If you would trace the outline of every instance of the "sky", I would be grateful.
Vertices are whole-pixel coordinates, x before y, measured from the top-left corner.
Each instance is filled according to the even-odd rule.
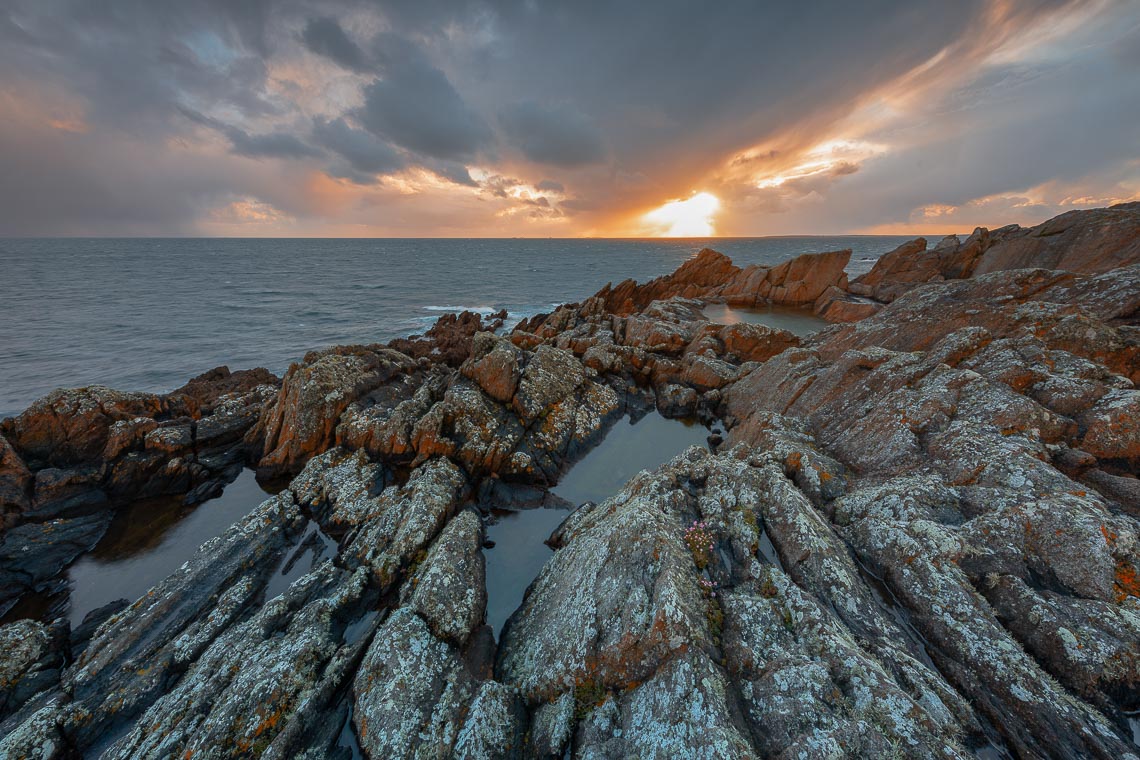
[[[0,236],[96,235],[450,237],[672,236],[968,232],[976,226],[1032,225],[1061,212],[1140,198],[1140,0],[814,0],[810,2],[680,2],[364,0],[0,0]]]

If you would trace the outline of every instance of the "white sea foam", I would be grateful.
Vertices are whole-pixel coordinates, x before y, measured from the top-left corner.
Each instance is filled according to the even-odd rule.
[[[426,311],[453,313],[459,313],[466,311],[486,315],[494,313],[500,310],[489,306],[482,306],[428,305],[421,308]]]

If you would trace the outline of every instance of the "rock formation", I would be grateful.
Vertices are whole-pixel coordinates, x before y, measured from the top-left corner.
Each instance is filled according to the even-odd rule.
[[[171,395],[124,394],[100,388],[56,392],[0,427],[0,502],[4,507],[3,570],[8,601],[47,583],[97,539],[111,509],[154,492],[206,498],[245,462],[286,485],[141,598],[72,632],[64,621],[16,621],[0,627],[0,757],[507,757],[967,757],[980,752],[1027,757],[1140,758],[1132,733],[1140,696],[1140,279],[1133,206],[1058,218],[1062,222],[903,245],[847,286],[844,251],[745,270],[707,249],[666,278],[613,286],[500,334],[475,315],[447,318],[421,339],[312,352],[283,377],[214,370]],[[484,530],[497,510],[535,503],[622,415],[650,404],[666,415],[722,424],[728,438],[712,450],[695,447],[632,480],[607,499],[571,510],[546,542],[555,549],[497,640],[488,625]],[[839,324],[806,338],[758,325],[709,323],[697,299],[808,304]],[[305,570],[283,575],[319,534],[337,547]]]
[[[0,422],[0,502],[5,530],[0,539],[0,611],[5,611],[25,592],[60,584],[59,571],[97,542],[110,523],[114,508],[135,499],[168,495],[182,496],[186,503],[197,503],[217,495],[241,470],[245,457],[240,440],[257,419],[263,404],[277,392],[278,378],[262,369],[231,373],[223,367],[209,371],[171,394],[123,393],[99,386],[53,392],[16,417]]]

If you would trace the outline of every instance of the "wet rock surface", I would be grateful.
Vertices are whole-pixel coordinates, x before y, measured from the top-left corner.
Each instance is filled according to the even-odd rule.
[[[797,259],[779,267],[742,269],[705,250],[672,275],[644,284],[622,283],[500,334],[477,316],[449,316],[421,339],[312,352],[279,383],[265,372],[210,371],[171,395],[125,394],[100,388],[56,392],[0,427],[0,570],[5,604],[60,581],[60,570],[93,545],[121,505],[158,493],[202,499],[248,464],[285,485],[140,598],[110,604],[72,631],[63,620],[19,620],[0,626],[0,757],[564,757],[968,757],[979,751],[1023,757],[1139,757],[1129,722],[1140,707],[1140,396],[1140,264],[1129,264],[1133,208],[1057,219],[1031,231],[1012,228],[902,247],[848,286],[845,252]],[[623,416],[651,409],[716,425],[713,450],[697,445],[572,510],[550,490]],[[569,508],[546,542],[553,551],[496,640],[487,620],[486,528],[496,509]],[[805,337],[757,325],[711,323],[696,299],[809,304],[841,324]]]
[[[24,593],[42,590],[78,555],[94,546],[108,526],[115,509],[136,499],[176,495],[189,504],[208,500],[238,475],[246,456],[242,440],[277,391],[278,379],[263,369],[233,372],[222,366],[203,374],[182,388],[165,395],[125,393],[98,386],[53,392],[17,417],[0,421],[0,504],[6,529],[0,537],[0,615]]]

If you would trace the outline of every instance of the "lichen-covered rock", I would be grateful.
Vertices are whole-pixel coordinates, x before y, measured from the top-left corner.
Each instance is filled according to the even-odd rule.
[[[578,728],[575,742],[578,756],[585,758],[637,757],[661,760],[680,757],[697,758],[755,757],[746,732],[736,724],[730,688],[722,672],[705,653],[697,650],[674,658],[662,666],[652,677],[623,694],[613,697],[594,709]]]
[[[470,485],[462,472],[447,459],[438,458],[429,461],[417,468],[404,486],[392,485],[368,503],[367,511],[354,514],[353,519],[358,523],[343,553],[343,561],[350,566],[368,566],[376,584],[383,590],[390,589],[399,575],[430,543],[455,512]]]
[[[1140,465],[1140,390],[1111,390],[1100,398],[1085,414],[1087,429],[1079,444],[1082,449],[1099,458],[1130,460]]]
[[[469,509],[461,512],[449,522],[432,545],[422,562],[405,587],[404,601],[428,623],[435,635],[462,647],[477,627],[482,623],[486,609],[485,563],[482,552],[483,532],[481,520],[477,513]]]
[[[1016,228],[1007,232],[1002,239],[987,250],[977,265],[977,274],[1023,268],[1040,267],[1086,273],[1098,273],[1140,262],[1140,201],[1115,205],[1108,208],[1070,211],[1029,229]]]
[[[307,354],[302,362],[292,365],[285,376],[277,399],[265,408],[255,428],[249,432],[248,439],[262,454],[258,463],[259,476],[268,479],[298,472],[309,458],[333,444],[337,422],[349,404],[394,378],[415,369],[415,362],[404,354],[379,346],[346,346]]]
[[[521,352],[505,339],[497,339],[492,333],[480,333],[474,338],[471,358],[461,367],[461,372],[467,377],[473,380],[492,398],[501,403],[509,403],[517,391],[521,374],[520,363],[523,359]]]
[[[342,640],[343,619],[358,609],[367,586],[364,570],[346,578],[345,572],[327,563],[300,579],[281,596],[269,602],[253,618],[228,628],[207,647],[177,684],[154,702],[125,737],[117,741],[103,757],[209,756],[224,748],[226,754],[237,756],[288,757],[300,734],[330,705],[332,694],[350,680],[357,647]]]
[[[70,749],[68,741],[60,726],[60,708],[55,704],[49,704],[41,708],[0,738],[0,758],[17,760],[61,760],[66,757]]]
[[[73,700],[67,707],[65,726],[72,743],[88,748],[109,731],[126,727],[171,688],[171,680],[196,661],[218,637],[261,600],[270,575],[285,561],[285,554],[303,534],[306,519],[287,492],[264,502],[221,536],[205,543],[193,558],[121,612],[114,614],[101,626],[74,665],[64,671],[63,687]]]
[[[908,757],[966,757],[966,753],[955,738],[962,730],[934,693],[919,702],[897,685],[881,662],[860,647],[855,638],[779,570],[771,567],[762,570],[757,579],[724,595],[722,603],[725,611],[725,651],[728,670],[740,691],[744,712],[761,755],[768,756],[851,757],[881,757],[896,754]]]
[[[280,391],[269,373],[213,370],[167,397],[102,390],[59,392],[4,427],[0,443],[0,608],[28,590],[59,590],[61,569],[99,538],[117,504],[142,495],[176,492],[200,500],[234,475],[249,451],[264,475],[300,474],[140,599],[103,609],[74,632],[30,622],[0,627],[0,756],[33,757],[473,757],[963,757],[982,750],[1025,756],[1137,758],[1128,730],[1140,678],[1140,482],[1135,478],[1140,367],[1140,264],[1089,275],[1037,269],[972,274],[985,255],[1023,240],[1093,271],[1128,247],[1076,255],[1073,246],[1122,239],[1121,210],[1055,220],[1039,234],[1011,227],[900,249],[878,265],[846,292],[846,251],[744,270],[710,250],[645,286],[630,281],[524,322],[505,340],[473,313],[441,319],[426,337],[314,353],[292,369]],[[729,432],[630,481],[606,500],[571,511],[547,542],[555,549],[496,642],[487,624],[482,519],[471,503],[543,504],[557,499],[548,490],[620,415],[656,406],[668,414],[722,423]],[[695,299],[798,301],[809,296],[822,308],[867,312],[804,340],[760,326],[711,324]]]
[[[588,682],[604,688],[623,688],[645,679],[680,648],[711,647],[711,634],[704,614],[705,604],[696,582],[696,569],[682,538],[681,512],[686,500],[682,493],[669,487],[669,478],[645,478],[635,481],[611,500],[579,510],[561,532],[559,549],[530,588],[521,608],[509,619],[503,633],[495,673],[505,682],[518,687],[529,704],[551,700],[566,690]]]
[[[569,744],[575,724],[575,698],[573,690],[568,690],[560,696],[535,708],[531,722],[529,748],[531,754],[535,757],[550,760],[563,757],[565,749]]]
[[[0,721],[18,709],[32,697],[58,683],[64,660],[59,633],[38,622],[30,620],[19,620],[0,627]]]
[[[141,393],[124,393],[101,386],[93,386],[86,388],[57,390],[39,400],[18,416],[0,422],[0,429],[11,444],[24,455],[25,461],[63,467],[98,459],[107,442],[111,427],[116,421],[161,415],[175,416],[190,415],[192,408],[183,398]]]
[[[355,700],[353,720],[362,747],[370,758],[450,758],[477,687],[455,650],[433,636],[425,621],[408,607],[394,611],[377,633],[362,662],[353,683]]]
[[[454,750],[454,757],[472,760],[485,760],[519,758],[524,756],[525,729],[527,717],[525,708],[514,690],[494,681],[485,681],[481,685],[470,706],[465,723],[458,736]]]

